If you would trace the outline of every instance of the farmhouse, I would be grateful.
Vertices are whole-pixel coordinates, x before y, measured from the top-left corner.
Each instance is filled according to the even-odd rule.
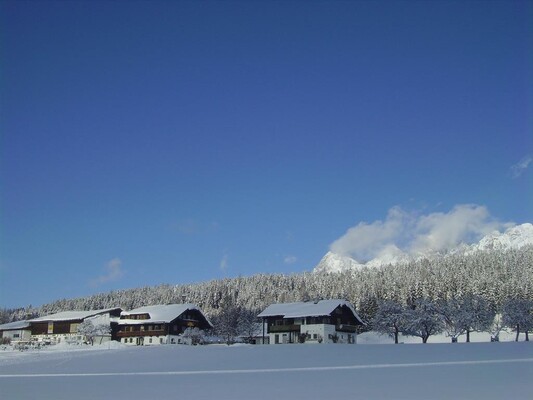
[[[121,313],[120,320],[118,324],[119,328],[117,336],[122,343],[130,345],[148,345],[171,344],[190,344],[191,340],[187,335],[183,335],[187,328],[197,328],[201,330],[209,329],[213,327],[211,323],[197,306],[193,304],[172,304],[168,305],[159,305],[142,307],[127,312],[125,311]]]
[[[305,302],[275,304],[271,305],[258,315],[266,324],[266,333],[270,344],[295,343],[347,343],[352,344],[356,343],[356,326],[364,324],[350,303],[343,300],[317,300]]]
[[[6,339],[10,342],[14,344],[21,342],[25,342],[30,340],[31,332],[30,327],[30,323],[27,321],[17,321],[0,325],[0,339]]]
[[[107,309],[86,311],[67,311],[49,315],[29,320],[31,335],[31,340],[48,344],[60,343],[61,341],[74,342],[80,342],[86,339],[78,334],[78,327],[84,320],[90,320],[95,325],[109,325],[111,333],[100,338],[100,342],[116,339],[117,323],[122,308],[111,308]]]

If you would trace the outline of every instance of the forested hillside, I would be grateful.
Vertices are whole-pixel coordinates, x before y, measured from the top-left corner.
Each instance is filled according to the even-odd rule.
[[[473,254],[455,254],[414,261],[403,264],[335,273],[307,273],[288,275],[270,275],[264,274],[192,284],[164,285],[115,291],[82,298],[60,300],[38,307],[28,307],[15,310],[3,310],[3,322],[68,310],[98,309],[119,306],[127,310],[146,305],[187,302],[196,303],[210,316],[216,316],[220,311],[222,303],[227,304],[228,298],[234,304],[253,311],[260,311],[271,303],[299,301],[318,298],[339,298],[346,299],[353,303],[363,319],[370,321],[376,312],[378,304],[384,300],[396,300],[407,305],[420,298],[426,298],[431,300],[456,298],[469,294],[479,295],[486,299],[498,310],[507,299],[514,298],[533,299],[533,246],[526,246],[518,250],[496,251],[479,251]]]

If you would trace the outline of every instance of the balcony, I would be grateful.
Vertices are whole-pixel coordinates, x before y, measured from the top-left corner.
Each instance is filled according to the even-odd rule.
[[[336,326],[336,331],[352,333],[355,333],[357,328],[355,325],[339,324],[337,325]]]
[[[302,325],[273,325],[268,327],[268,333],[291,332],[300,332],[300,326]]]
[[[117,337],[121,338],[130,337],[151,336],[162,336],[167,335],[167,334],[166,330],[146,330],[142,331],[138,330],[140,331],[121,331],[117,332]]]

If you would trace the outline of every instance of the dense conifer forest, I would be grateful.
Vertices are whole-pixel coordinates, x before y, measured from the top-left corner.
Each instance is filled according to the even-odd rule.
[[[108,292],[81,298],[59,300],[37,307],[30,306],[17,309],[2,309],[0,317],[2,323],[68,310],[83,310],[109,308],[119,306],[127,310],[147,305],[189,302],[197,304],[208,316],[216,318],[227,302],[253,312],[259,312],[271,303],[301,301],[322,298],[337,298],[350,300],[364,320],[370,322],[375,315],[380,304],[386,300],[393,300],[408,306],[419,299],[446,300],[471,295],[481,296],[498,311],[508,299],[533,300],[533,246],[525,246],[518,250],[480,251],[470,254],[454,254],[422,259],[399,265],[387,265],[377,268],[366,268],[338,273],[265,274],[216,280],[201,283],[173,285],[169,284]]]

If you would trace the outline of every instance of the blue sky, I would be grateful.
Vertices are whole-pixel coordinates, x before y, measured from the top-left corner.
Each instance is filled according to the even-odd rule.
[[[123,288],[169,283],[185,283],[257,273],[294,273],[312,269],[333,244],[356,224],[387,222],[396,209],[415,217],[450,216],[463,221],[474,213],[482,225],[533,222],[532,158],[533,152],[533,3],[517,1],[489,2],[325,2],[321,1],[185,2],[27,2],[1,1],[0,16],[0,306],[15,307]]]

